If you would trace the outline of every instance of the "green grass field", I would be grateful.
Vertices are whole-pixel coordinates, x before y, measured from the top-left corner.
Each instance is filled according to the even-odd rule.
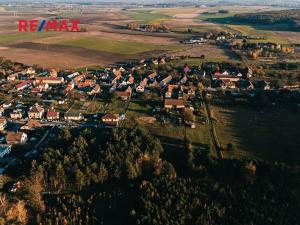
[[[135,20],[140,23],[143,24],[158,24],[162,22],[165,19],[171,18],[172,17],[166,14],[158,13],[157,13],[149,11],[130,11],[128,14]]]
[[[130,119],[135,119],[141,116],[148,116],[152,115],[150,113],[151,107],[145,102],[147,101],[131,100],[126,114],[126,117]]]
[[[244,35],[260,37],[264,37],[266,39],[263,41],[273,42],[281,44],[287,44],[289,43],[288,40],[272,31],[265,30],[261,30],[248,25],[226,25],[228,28]],[[252,40],[258,42],[263,40]]]
[[[300,118],[299,113],[289,112],[291,111],[270,110],[263,113],[248,108],[236,107],[227,108],[213,107],[217,121],[216,129],[218,137],[223,148],[229,143],[233,143],[237,150],[230,152],[224,152],[224,156],[229,158],[233,157],[237,158],[264,159],[274,161],[280,161],[292,163],[300,163],[300,134],[299,130],[300,124]]]
[[[80,38],[82,39],[65,40],[58,43],[58,44],[72,46],[101,51],[113,53],[118,54],[122,54],[126,55],[135,54],[151,51],[156,50],[172,50],[174,46],[163,46],[151,44],[135,42],[119,41],[110,39],[96,38]]]
[[[53,36],[56,35],[52,32],[25,32],[23,33],[20,32],[16,33],[0,35],[0,43],[6,42],[21,41],[31,41],[35,39],[39,39]]]

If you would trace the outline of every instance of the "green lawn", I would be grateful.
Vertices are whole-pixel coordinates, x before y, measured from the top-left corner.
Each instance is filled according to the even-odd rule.
[[[183,148],[184,143],[184,139],[185,133],[191,139],[192,145],[194,149],[203,148],[209,149],[211,145],[211,139],[208,125],[203,125],[197,124],[196,129],[192,129],[184,126],[183,125],[179,126],[169,124],[163,125],[157,122],[153,124],[148,124],[144,126],[151,132],[151,133],[159,138],[165,147],[170,150],[179,150]]]
[[[128,108],[126,115],[127,118],[131,119],[135,119],[141,116],[151,116],[151,107],[147,104],[145,100],[131,100],[131,101]]]
[[[175,47],[173,46],[165,46],[143,43],[135,42],[119,41],[110,39],[96,38],[83,38],[79,39],[65,40],[58,43],[58,44],[72,46],[101,51],[113,53],[118,54],[135,54],[156,50],[171,50]]]
[[[86,113],[90,114],[103,113],[104,113],[104,112],[106,108],[106,103],[105,103],[102,101],[95,99],[96,100],[92,101],[88,108],[87,112]]]
[[[0,43],[5,42],[22,41],[31,41],[35,39],[46,38],[46,37],[50,37],[54,35],[56,35],[52,32],[20,32],[16,33],[0,35]]]
[[[127,101],[117,100],[116,99],[113,103],[109,103],[109,107],[107,109],[106,113],[125,113],[127,106]]]

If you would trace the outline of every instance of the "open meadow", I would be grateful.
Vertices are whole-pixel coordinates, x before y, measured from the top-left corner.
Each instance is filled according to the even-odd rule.
[[[274,161],[281,161],[295,164],[300,162],[300,153],[299,149],[300,143],[299,129],[300,125],[300,117],[299,113],[275,109],[272,109],[264,111],[259,111],[241,107],[230,107],[226,108],[213,106],[215,116],[217,120],[216,127],[218,137],[222,147],[226,148],[227,143],[232,143],[236,149],[232,151],[225,151],[224,156],[229,158],[233,157],[255,159],[264,159]]]

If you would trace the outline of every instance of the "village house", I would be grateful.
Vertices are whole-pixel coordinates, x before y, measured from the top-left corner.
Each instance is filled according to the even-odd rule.
[[[21,83],[17,85],[16,86],[16,90],[19,91],[23,90],[29,87],[30,87],[31,83],[31,81],[29,80],[25,80],[27,81],[24,81]]]
[[[5,108],[3,109],[8,108],[12,106],[12,101],[8,101],[4,103],[3,102],[2,107]]]
[[[119,120],[119,115],[117,114],[107,114],[102,117],[102,122],[103,122],[105,126],[112,127],[117,127],[120,119]]]
[[[37,105],[36,105],[32,107],[31,107],[28,113],[29,120],[30,119],[41,119],[43,116],[45,111],[44,108]]]
[[[145,88],[148,82],[148,78],[144,78],[136,88],[136,92],[139,93],[143,93],[145,90]]]
[[[69,82],[64,90],[64,92],[63,92],[65,95],[69,93],[70,91],[74,89],[75,85],[73,81],[72,81],[70,82]]]
[[[59,120],[59,112],[53,111],[48,111],[46,116],[47,120],[51,121],[52,120]]]
[[[129,85],[125,91],[117,91],[115,92],[117,97],[118,98],[122,100],[126,100],[130,99],[132,92],[132,90],[130,86]]]
[[[0,131],[2,131],[6,128],[7,124],[7,122],[5,118],[0,118]]]
[[[25,72],[26,74],[31,75],[35,74],[36,73],[35,69],[34,69],[31,67],[30,67],[26,69]]]
[[[56,85],[63,84],[64,82],[64,78],[62,77],[36,77],[35,80],[35,84],[38,85],[44,83],[48,84],[49,85]]]
[[[184,90],[185,95],[186,94],[188,98],[194,98],[196,94],[195,89],[193,86],[188,86],[190,87],[186,87]]]
[[[57,71],[55,69],[51,69],[50,73],[50,77],[57,77],[58,75]]]
[[[236,86],[235,82],[230,81],[230,79],[223,79],[222,81],[221,79],[222,83],[221,85],[222,89],[235,89],[236,87]]]
[[[130,75],[127,80],[126,83],[128,85],[134,84],[134,77]]]
[[[22,119],[23,117],[24,112],[22,110],[18,109],[19,110],[12,110],[14,111],[10,113],[10,118],[14,120]]]
[[[68,79],[72,79],[80,74],[78,73],[80,72],[75,72],[67,76]]]
[[[167,90],[165,94],[165,98],[174,98],[181,99],[183,96],[183,87],[180,85],[168,85],[167,88]]]
[[[37,87],[33,87],[31,90],[32,93],[38,93],[48,90],[49,86],[47,83],[43,83],[39,84]]]
[[[19,77],[19,73],[15,73],[7,76],[7,81],[13,81],[18,79]]]
[[[138,85],[136,88],[136,92],[139,93],[144,93],[145,89],[146,88],[142,85]]]
[[[183,99],[165,99],[164,102],[164,108],[168,109],[177,108],[175,109],[180,109],[185,108],[185,103]]]
[[[95,83],[95,81],[90,79],[86,79],[86,80],[82,82],[78,82],[77,84],[77,88],[82,89],[80,88],[85,88],[93,86]]]
[[[21,144],[26,143],[28,138],[27,136],[28,135],[23,132],[7,132],[6,137],[6,142],[8,145]]]
[[[64,119],[67,121],[79,121],[83,120],[83,117],[81,113],[79,112],[67,112],[66,114],[65,112]]]
[[[213,75],[213,79],[216,80],[229,80],[231,82],[236,82],[240,80],[240,77],[232,75],[230,75],[226,72],[227,73],[221,73],[223,74],[216,72],[218,73],[214,73]]]
[[[101,88],[99,84],[96,84],[91,91],[87,92],[88,95],[94,95],[100,93]]]
[[[172,78],[172,76],[170,75],[165,78],[160,82],[160,86],[165,86],[171,82]]]
[[[111,81],[112,84],[116,84],[118,80],[122,77],[121,72],[122,71],[117,70],[119,71],[117,71],[113,73],[114,75]]]
[[[186,84],[186,83],[188,80],[187,76],[184,76],[180,81],[181,84]]]
[[[78,83],[84,80],[86,76],[85,74],[83,74],[73,77],[73,79],[72,79],[74,83]]]

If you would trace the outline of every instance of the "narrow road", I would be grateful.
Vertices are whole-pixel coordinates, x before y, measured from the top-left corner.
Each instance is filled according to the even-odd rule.
[[[213,145],[219,159],[223,159],[222,149],[217,137],[217,135],[214,122],[211,115],[211,111],[206,97],[204,97],[204,101],[207,113],[210,126],[210,131],[213,143]]]

